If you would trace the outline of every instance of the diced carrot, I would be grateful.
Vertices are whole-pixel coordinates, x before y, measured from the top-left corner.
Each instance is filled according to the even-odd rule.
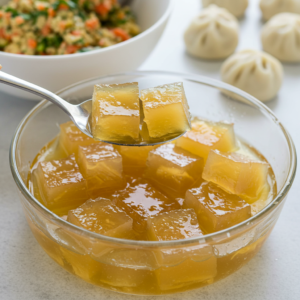
[[[35,49],[37,47],[37,43],[36,40],[29,38],[31,39],[28,39],[27,43],[29,48]]]
[[[112,32],[117,36],[121,38],[123,42],[124,41],[130,39],[130,37],[126,31],[125,31],[121,28],[116,28],[112,29]]]
[[[0,36],[1,38],[5,38],[6,37],[4,29],[5,28],[1,28],[0,31]]]
[[[23,24],[25,20],[24,19],[22,16],[17,16],[16,18],[15,16],[15,21],[17,25],[19,25]]]
[[[72,33],[72,35],[79,36],[83,35],[82,34],[81,31],[77,30],[73,30]]]
[[[47,24],[41,29],[42,36],[43,35],[44,36],[48,36],[51,30],[50,26]]]
[[[103,39],[100,39],[98,44],[100,45],[98,46],[104,46],[105,42],[105,39],[101,38]]]
[[[36,7],[37,7],[37,10],[41,11],[45,10],[46,7],[45,6],[43,3],[38,3]]]
[[[114,1],[108,0],[104,0],[103,3],[107,8],[109,10],[113,9],[112,8],[112,2]]]
[[[51,7],[49,8],[48,9],[48,13],[49,17],[54,17],[55,15],[55,10]]]
[[[60,21],[58,25],[61,30],[64,31],[66,27],[66,23],[63,19],[62,21]]]
[[[11,13],[9,12],[7,12],[4,14],[5,18],[9,20],[11,17]]]
[[[69,8],[69,6],[63,3],[59,5],[58,8],[60,10],[68,10]]]
[[[78,46],[72,45],[67,45],[66,48],[66,53],[69,54],[75,53],[79,48]]]
[[[6,33],[4,28],[1,28],[0,31],[0,37],[6,39],[7,40],[11,40],[12,35],[10,35]]]
[[[108,15],[107,14],[109,11],[110,10],[108,6],[107,8],[107,5],[103,4],[98,4],[95,8],[96,12],[102,16]]]
[[[4,12],[0,10],[0,17],[1,19],[4,15]]]
[[[99,26],[99,22],[98,19],[94,18],[93,19],[89,19],[85,21],[86,28],[87,27],[91,29],[95,29]]]

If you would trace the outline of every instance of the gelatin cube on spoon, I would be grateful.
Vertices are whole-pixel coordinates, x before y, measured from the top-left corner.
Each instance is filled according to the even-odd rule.
[[[105,141],[125,143],[138,141],[140,137],[140,116],[139,93],[138,83],[134,82],[135,83],[115,84],[107,84],[95,85],[92,103],[92,114],[91,127],[94,138]]]
[[[116,206],[109,200],[104,198],[98,198],[94,200],[89,200],[77,208],[69,211],[67,220],[71,223],[78,226],[91,231],[101,234],[113,237],[127,238],[126,237],[127,234],[131,234],[132,228],[132,218],[127,215],[126,213]]]
[[[229,193],[238,195],[250,204],[262,198],[262,195],[267,195],[266,191],[269,187],[268,179],[269,165],[268,163],[261,161],[255,160],[249,157],[239,153],[226,153],[215,150],[211,150],[204,168],[202,176],[204,180],[213,182]]]
[[[72,121],[71,121],[61,124],[60,125],[60,130],[59,145],[64,151],[67,155],[70,155],[74,153],[77,158],[78,147],[81,146],[85,146],[89,145],[93,143],[97,143],[97,141],[91,138],[85,134],[80,131]]]
[[[203,167],[203,159],[189,152],[177,147],[172,142],[161,146],[150,152],[147,161],[147,167],[145,175],[154,185],[164,192],[171,196],[176,197],[184,196],[187,189],[190,188],[197,179],[201,178]]]
[[[96,192],[105,188],[119,188],[124,182],[122,174],[122,158],[118,151],[114,149],[112,145],[100,142],[101,143],[92,144],[88,146],[80,146],[78,152],[78,164],[84,178],[86,179],[88,188],[90,193],[93,194]]]
[[[234,131],[233,124],[230,124],[222,122],[214,122],[195,119],[192,125],[192,130],[188,132],[177,140],[176,145],[192,153],[204,158],[206,160],[211,149],[219,150],[225,152],[232,151],[236,150],[237,146]]]
[[[66,159],[48,161],[40,162],[38,166],[36,175],[40,193],[40,195],[46,207],[54,211],[58,210],[62,210],[69,207],[73,208],[81,204],[87,200],[87,195],[86,182],[81,173],[75,160],[75,156],[72,155]]]
[[[141,99],[143,107],[144,121],[147,125],[149,135],[151,139],[161,139],[163,138],[168,139],[183,133],[191,127],[189,109],[182,82],[168,84],[152,88],[141,90]]]
[[[142,234],[145,232],[147,225],[147,218],[150,216],[154,216],[160,213],[180,208],[179,204],[175,201],[171,200],[159,191],[146,181],[141,179],[129,179],[127,185],[126,189],[119,191],[116,197],[116,205],[123,209],[133,220],[133,227],[137,234]]]
[[[193,208],[197,215],[199,223],[208,233],[214,232],[228,228],[241,222],[251,217],[251,207],[247,202],[236,195],[230,194],[226,192],[214,184],[207,182],[203,182],[200,187],[191,189],[186,192],[184,207]]]
[[[211,247],[206,245],[199,245],[198,242],[196,246],[179,247],[173,248],[171,247],[155,251],[158,263],[161,267],[155,271],[159,285],[162,290],[176,289],[187,285],[212,279],[216,274],[216,259],[213,254]],[[183,239],[204,235],[199,226],[196,213],[193,209],[180,209],[164,213],[148,218],[148,223],[147,234],[150,241],[163,241]]]

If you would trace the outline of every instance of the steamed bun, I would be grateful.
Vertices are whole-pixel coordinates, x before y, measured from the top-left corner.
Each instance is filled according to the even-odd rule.
[[[194,56],[207,59],[217,59],[224,58],[233,53],[238,43],[238,23],[235,17],[226,10],[214,5],[212,5],[201,11],[199,15],[193,19],[191,23],[185,32],[184,39],[188,53]]]
[[[225,61],[222,66],[221,71],[222,80],[225,82],[243,90],[262,101],[267,101],[272,99],[277,93],[282,83],[283,73],[283,69],[281,64],[277,59],[266,53],[255,50],[243,50],[234,54]]]
[[[202,0],[202,3],[203,7],[206,7],[212,4],[214,4],[218,6],[226,9],[235,16],[237,17],[241,17],[244,13],[248,5],[248,0]]]
[[[275,15],[279,13],[285,12],[298,13],[300,14],[300,0],[261,0],[260,2],[260,6],[263,16],[264,20],[268,20]]]
[[[288,62],[300,62],[300,15],[291,13],[281,13],[271,18],[264,26],[261,33],[261,37],[263,48],[264,50],[280,60]]]

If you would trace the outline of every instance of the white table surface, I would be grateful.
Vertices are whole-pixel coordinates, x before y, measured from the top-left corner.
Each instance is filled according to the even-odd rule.
[[[124,295],[102,289],[87,283],[68,273],[50,259],[38,245],[30,231],[22,212],[15,185],[11,175],[8,160],[8,154],[10,141],[16,127],[24,115],[33,107],[36,103],[13,98],[0,93],[0,300],[50,300],[54,299],[59,300],[68,299],[72,300],[109,299],[137,299],[142,297]],[[253,299],[258,300],[300,299],[300,236],[299,232],[300,198],[299,173],[298,175],[277,225],[261,250],[246,266],[228,278],[214,284],[201,289],[181,294],[159,297],[165,299],[241,300]],[[219,71],[222,61],[210,62],[198,60],[186,55],[182,38],[183,33],[191,18],[200,8],[200,0],[177,0],[174,12],[165,32],[157,47],[141,69],[146,70],[164,70],[194,73],[208,76],[219,79]],[[291,65],[284,65],[285,80],[277,98],[267,104],[277,115],[290,132],[298,149],[300,148],[300,65]],[[240,20],[241,30],[239,49],[250,47],[260,49],[259,31],[262,25],[258,4],[258,0],[250,0],[251,4],[246,13],[246,17]],[[158,297],[147,297],[152,300]]]

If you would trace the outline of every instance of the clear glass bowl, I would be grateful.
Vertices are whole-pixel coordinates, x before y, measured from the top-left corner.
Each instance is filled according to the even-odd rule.
[[[296,168],[296,152],[290,136],[283,126],[267,107],[247,93],[221,82],[199,76],[164,72],[145,72],[141,71],[91,79],[71,86],[59,92],[61,97],[73,103],[78,103],[91,97],[95,83],[118,83],[139,81],[140,89],[178,81],[183,81],[192,114],[214,120],[226,120],[234,122],[237,134],[263,154],[272,166],[277,180],[278,196],[259,213],[248,220],[228,229],[201,237],[174,241],[156,242],[125,240],[100,235],[75,226],[58,217],[46,208],[32,196],[27,187],[27,180],[30,164],[39,150],[59,133],[58,124],[68,121],[68,117],[58,108],[45,100],[39,103],[23,120],[17,129],[11,144],[10,159],[12,173],[19,190],[21,200],[28,223],[35,237],[49,256],[65,269],[89,282],[106,288],[125,293],[154,295],[178,292],[197,288],[210,284],[231,274],[248,262],[259,250],[269,235],[277,220],[284,204],[286,197],[294,179]]]

